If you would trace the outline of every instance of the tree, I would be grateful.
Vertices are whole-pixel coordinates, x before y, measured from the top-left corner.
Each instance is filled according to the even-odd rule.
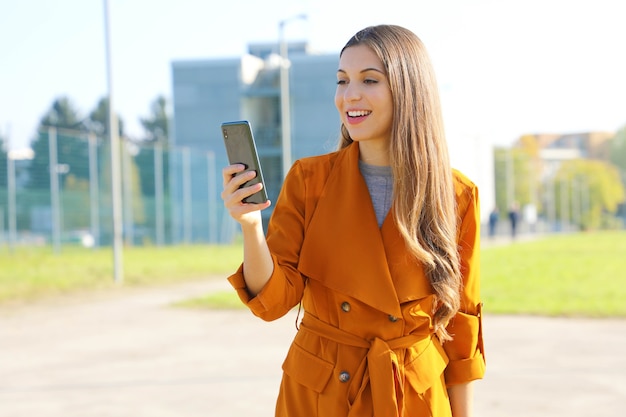
[[[626,124],[622,129],[617,132],[615,136],[611,142],[611,150],[610,154],[611,161],[621,172],[622,180],[626,186]]]
[[[564,162],[557,172],[554,179],[555,201],[559,220],[565,218],[578,222],[581,229],[610,228],[614,227],[613,221],[620,205],[626,198],[626,193],[620,178],[618,169],[612,164],[596,160],[577,159]],[[574,214],[578,212],[578,220]],[[567,207],[562,206],[564,201]]]
[[[527,135],[522,136],[519,140],[519,148],[523,149],[528,155],[534,159],[539,159],[540,155],[540,148],[537,139],[536,135]]]
[[[54,127],[61,129],[76,130],[84,130],[83,119],[71,100],[65,95],[54,100],[50,108],[40,120],[39,128]]]
[[[121,146],[119,155],[122,171],[122,179],[123,209],[124,222],[132,222],[133,226],[145,224],[146,218],[144,204],[140,193],[141,187],[139,171],[135,161],[132,155],[134,151],[132,144],[128,142]],[[112,186],[111,148],[107,142],[102,150],[100,166],[101,166],[101,176],[100,178],[102,190],[111,190]],[[104,220],[102,224],[111,226],[113,221],[111,208],[112,206],[112,197],[111,193],[106,191],[101,194],[100,200],[101,212]],[[105,241],[111,238],[112,234],[112,230],[107,230],[105,225],[103,229],[103,234]],[[133,244],[128,240],[132,232],[132,229],[126,228],[124,234],[128,244]],[[130,206],[130,212],[126,209]]]
[[[622,183],[626,189],[626,124],[616,134],[611,142],[610,157],[611,161],[620,171]],[[624,220],[626,223],[626,201],[619,206],[618,213]]]
[[[95,109],[91,111],[86,121],[89,130],[101,136],[107,137],[109,133],[109,101],[107,97],[103,97],[98,102]],[[118,114],[118,131],[120,137],[124,137],[124,122]]]
[[[167,112],[167,101],[164,96],[159,96],[151,103],[150,110],[150,114],[145,118],[140,118],[140,121],[145,131],[146,136],[144,140],[148,144],[159,145],[164,152],[161,159],[162,163],[163,183],[164,192],[167,193],[169,181],[169,158],[165,157],[169,142],[169,116]],[[141,187],[142,195],[147,196],[155,196],[155,158],[156,146],[144,146],[147,144],[141,144],[139,153],[135,159],[140,168],[139,172],[141,179]]]
[[[146,133],[145,141],[160,142],[165,145],[168,141],[169,137],[169,122],[168,124],[169,117],[167,111],[167,101],[165,97],[161,95],[156,98],[151,104],[150,110],[151,114],[145,118],[140,118],[140,121]]]
[[[28,180],[27,187],[33,189],[48,189],[50,185],[50,163],[49,134],[52,127],[57,128],[57,161],[59,165],[69,168],[71,175],[77,178],[88,178],[88,167],[86,163],[88,159],[88,150],[85,140],[81,137],[86,130],[84,120],[69,98],[61,97],[54,100],[50,108],[42,117],[38,126],[37,137],[30,143],[34,153],[34,157],[28,169]]]
[[[494,149],[494,171],[496,195],[496,205],[501,213],[506,213],[515,201],[521,206],[532,203],[536,204],[536,194],[538,186],[538,171],[536,167],[536,160],[526,148],[505,148],[499,147]]]
[[[6,146],[7,142],[0,132],[0,188],[6,188],[7,186],[8,174],[7,170],[8,162],[8,150]]]

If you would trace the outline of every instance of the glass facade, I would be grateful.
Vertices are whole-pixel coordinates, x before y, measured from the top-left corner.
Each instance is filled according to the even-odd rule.
[[[273,45],[250,45],[250,54],[239,58],[191,61],[177,61],[172,64],[174,113],[172,145],[178,148],[189,148],[192,154],[208,152],[214,156],[213,176],[206,172],[206,164],[194,164],[190,157],[190,173],[176,168],[184,164],[172,163],[172,198],[206,201],[213,200],[211,206],[215,212],[210,217],[205,213],[173,213],[172,223],[179,226],[178,235],[182,236],[192,232],[184,231],[185,217],[201,216],[201,220],[214,217],[216,230],[212,234],[221,243],[231,242],[237,234],[237,227],[224,211],[220,197],[221,187],[221,169],[228,164],[219,125],[224,121],[245,120],[251,121],[270,200],[276,201],[282,184],[282,152],[279,69],[280,59],[274,52]],[[306,44],[298,43],[289,47],[289,60],[292,160],[308,156],[325,153],[334,149],[339,132],[339,117],[334,106],[334,97],[338,54],[315,55],[307,53]],[[187,183],[182,179],[186,175],[212,177],[213,183],[188,190],[175,185]],[[271,213],[271,209],[263,212],[265,225]]]

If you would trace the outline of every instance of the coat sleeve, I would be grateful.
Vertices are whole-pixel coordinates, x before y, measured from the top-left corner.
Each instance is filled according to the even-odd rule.
[[[283,316],[301,300],[305,284],[304,278],[297,269],[300,251],[304,234],[304,214],[306,190],[302,165],[297,161],[291,169],[285,180],[276,204],[268,226],[267,241],[273,260],[274,267],[271,277],[263,289],[255,297],[251,297],[247,289],[244,277],[243,265],[232,275],[228,279],[237,292],[239,297],[250,309],[257,316],[267,321],[274,320]]]
[[[463,284],[461,292],[461,299],[460,310],[451,321],[447,329],[454,339],[443,344],[450,361],[445,371],[445,379],[448,386],[464,383],[484,377],[485,368],[485,359],[482,332],[482,304],[480,298],[480,215],[478,193],[476,186],[470,183],[466,185],[465,189],[458,200],[458,207],[460,219],[459,236],[459,243]]]

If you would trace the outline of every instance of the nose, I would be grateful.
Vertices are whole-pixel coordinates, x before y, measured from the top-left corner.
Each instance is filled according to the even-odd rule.
[[[361,98],[361,93],[359,88],[357,84],[355,83],[350,83],[345,87],[344,96],[344,100],[350,102],[358,100]]]

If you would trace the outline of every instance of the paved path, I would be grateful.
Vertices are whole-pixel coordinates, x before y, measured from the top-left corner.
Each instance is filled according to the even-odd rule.
[[[174,301],[228,288],[222,278],[201,281],[149,289],[121,289],[107,293],[57,299],[25,306],[0,308],[0,417],[268,417],[273,416],[273,407],[280,376],[280,366],[295,330],[294,315],[266,324],[246,311],[200,311],[170,307]],[[480,417],[532,417],[623,416],[626,402],[626,320],[556,319],[533,317],[488,316],[484,319],[488,367],[486,379],[476,383],[475,416]]]

